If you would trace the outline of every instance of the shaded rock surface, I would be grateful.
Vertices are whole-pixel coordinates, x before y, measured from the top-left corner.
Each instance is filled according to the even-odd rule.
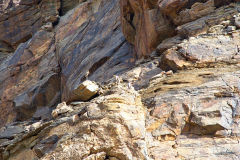
[[[33,38],[19,46],[16,51],[3,62],[0,67],[1,79],[0,77],[1,87],[0,91],[1,99],[0,103],[1,109],[1,114],[0,123],[1,125],[12,122],[18,120],[25,120],[31,118],[33,114],[44,107],[51,107],[55,105],[60,102],[60,83],[58,63],[55,54],[54,34],[53,33],[41,30],[36,33]],[[51,109],[48,114],[51,115]]]
[[[53,23],[57,21],[58,19],[59,12],[58,11],[60,7],[60,0],[27,0],[29,1],[23,0],[18,1],[10,0],[3,0],[1,5],[0,12],[0,41],[3,41],[10,45],[11,47],[16,48],[20,43],[25,42],[30,38],[31,38],[36,31],[44,24],[48,22],[52,22]]]
[[[83,3],[66,15],[61,19],[57,28],[56,34],[57,48],[61,70],[61,76],[62,82],[66,85],[62,85],[62,101],[68,101],[70,93],[87,78],[94,81],[101,82],[108,80],[114,75],[124,71],[132,66],[134,61],[134,56],[131,45],[125,39],[121,31],[119,1],[117,0],[108,1],[102,0],[91,0]]]
[[[74,9],[68,12],[60,21],[58,26],[51,31],[43,27],[28,41],[19,45],[15,52],[9,56],[0,66],[1,79],[0,80],[0,95],[1,99],[0,103],[2,115],[0,121],[1,125],[18,120],[25,120],[33,117],[43,119],[49,119],[53,105],[54,106],[61,101],[70,101],[74,90],[87,78],[99,82],[103,82],[110,78],[115,74],[122,72],[132,66],[134,59],[130,44],[127,43],[120,29],[120,10],[117,0],[113,1],[97,1],[90,1],[81,3]],[[45,116],[41,114],[48,114],[49,116]]]
[[[0,10],[2,15],[0,19],[5,17],[16,18],[21,14],[32,11],[34,7],[38,8],[36,15],[45,7],[46,13],[39,15],[45,19],[47,14],[51,14],[50,19],[45,21],[39,20],[39,26],[34,28],[30,22],[26,26],[37,30],[25,30],[32,35],[19,41],[12,41],[0,40],[0,159],[6,160],[59,159],[146,160],[219,159],[240,159],[240,76],[239,45],[240,33],[238,23],[239,1],[233,0],[226,1],[200,0],[163,0],[159,1],[151,0],[113,0],[61,1],[61,6],[58,1],[19,1],[3,0]],[[18,20],[23,24],[34,19],[23,16],[26,21]],[[3,31],[9,31],[4,26]],[[62,16],[58,21],[58,14]],[[93,90],[87,86],[94,86]]]

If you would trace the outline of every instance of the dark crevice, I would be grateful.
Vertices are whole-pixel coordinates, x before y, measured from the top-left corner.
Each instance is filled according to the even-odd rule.
[[[162,84],[167,85],[173,85],[186,84],[190,83],[191,82],[186,82],[178,81],[175,81],[171,82],[165,82]]]
[[[53,25],[54,28],[59,22],[60,20],[60,17],[58,17],[56,21],[52,23]],[[60,12],[59,13],[60,15]]]
[[[99,62],[94,63],[90,69],[89,70],[89,76],[88,74],[89,77],[99,68],[107,62],[110,58],[111,57],[103,57],[103,58],[98,61]],[[83,81],[86,80],[87,77],[84,77],[80,79]]]
[[[16,42],[14,48],[16,49],[18,46],[18,44],[27,42],[27,41],[33,37],[31,36],[33,35],[29,34],[27,35],[23,38]]]
[[[59,16],[63,16],[63,0],[60,0],[60,7],[59,12]]]
[[[132,26],[135,31],[136,29],[136,28],[133,23],[134,15],[134,13],[130,13],[129,17],[130,15],[130,19],[129,22],[131,26]]]
[[[235,1],[233,0],[214,0],[214,3],[215,7],[219,8],[220,7],[224,5],[227,5]]]

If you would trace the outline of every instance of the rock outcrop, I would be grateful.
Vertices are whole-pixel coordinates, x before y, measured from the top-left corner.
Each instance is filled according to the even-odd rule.
[[[57,27],[53,29],[47,25],[42,26],[39,31],[35,33],[33,37],[26,42],[19,45],[15,52],[6,59],[1,65],[0,69],[1,79],[0,95],[1,99],[0,103],[1,111],[0,126],[4,124],[18,120],[25,120],[30,118],[34,115],[39,118],[39,114],[50,114],[52,107],[59,103],[61,99],[66,102],[73,100],[73,91],[87,78],[98,82],[102,82],[107,80],[117,73],[122,72],[132,66],[134,59],[133,51],[131,54],[131,46],[128,44],[120,30],[120,10],[117,0],[113,1],[102,1],[90,1],[81,3],[74,9],[68,12],[60,21]],[[110,19],[105,19],[106,16]]]
[[[102,82],[112,78],[113,75],[124,71],[133,66],[133,62],[135,61],[131,45],[125,39],[121,31],[119,0],[91,0],[81,4],[77,7],[61,18],[59,24],[56,28],[57,54],[59,58],[59,62],[61,69],[62,95],[62,101],[69,101],[69,96],[76,87],[80,85],[80,83],[87,79],[98,82]]]
[[[167,38],[179,35],[183,38],[190,36],[195,36],[200,33],[204,32],[210,27],[214,25],[219,24],[219,20],[228,19],[230,15],[237,14],[237,8],[233,9],[235,7],[230,5],[227,8],[226,5],[234,1],[230,1],[198,0],[161,0],[159,1],[155,0],[151,1],[149,0],[145,1],[141,0],[134,1],[130,0],[121,0],[121,8],[122,14],[121,18],[122,24],[122,29],[124,34],[126,38],[130,43],[134,44],[136,52],[139,57],[144,57],[148,56],[156,49],[157,45]],[[222,6],[225,6],[221,9],[217,9]]]
[[[240,55],[239,0],[118,0],[89,0],[85,1],[53,0],[49,1],[43,0],[3,0],[0,4],[0,77],[0,159],[7,160],[57,159],[112,160],[168,160],[232,159],[236,160],[240,159]]]
[[[0,91],[1,99],[0,103],[1,109],[1,115],[0,122],[1,126],[6,123],[9,123],[18,120],[25,120],[36,116],[36,118],[41,118],[42,114],[51,114],[51,109],[48,108],[54,106],[60,102],[60,82],[58,62],[56,58],[55,53],[54,34],[43,30],[40,30],[35,34],[33,38],[26,42],[20,45],[15,52],[15,53],[10,56],[1,64],[0,69],[1,79],[0,77],[1,87]]]
[[[47,23],[55,23],[58,19],[59,13],[58,11],[60,7],[60,0],[32,0],[28,1],[24,0],[15,1],[11,0],[3,0],[1,5],[0,12],[0,42],[4,42],[10,45],[11,47],[16,49],[19,44],[25,42],[35,34],[41,26]]]
[[[2,139],[5,139],[0,147],[4,148],[2,154],[4,159],[28,159],[39,158],[48,160],[52,158],[61,159],[105,159],[106,157],[118,159],[148,159],[147,145],[145,139],[146,135],[145,122],[145,117],[146,115],[142,104],[140,95],[134,90],[129,90],[125,84],[111,87],[111,93],[106,92],[102,97],[97,98],[90,102],[84,102],[77,104],[69,105],[67,110],[58,115],[56,120],[45,123],[43,122],[38,122],[31,124],[17,124],[13,126],[9,126],[0,133]],[[57,110],[64,107],[66,108],[66,104],[58,106]],[[78,116],[77,120],[71,117]],[[7,144],[12,143],[12,148]],[[10,137],[14,138],[9,142]],[[25,147],[20,147],[23,143]],[[31,137],[34,133],[35,137]],[[21,153],[25,151],[25,155]]]

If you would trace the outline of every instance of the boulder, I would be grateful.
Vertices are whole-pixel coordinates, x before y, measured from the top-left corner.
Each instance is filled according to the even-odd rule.
[[[87,80],[85,81],[79,85],[75,90],[74,88],[72,95],[73,95],[70,99],[70,101],[87,101],[89,100],[97,94],[100,89],[98,85],[94,82],[89,80]]]

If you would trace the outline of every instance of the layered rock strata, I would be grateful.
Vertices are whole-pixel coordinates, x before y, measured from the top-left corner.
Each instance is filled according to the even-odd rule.
[[[240,87],[239,40],[240,36],[239,19],[239,2],[232,0],[227,1],[199,0],[194,1],[178,0],[145,1],[119,0],[90,0],[86,1],[62,1],[61,5],[60,14],[64,14],[57,23],[52,24],[56,19],[44,22],[27,38],[18,42],[1,40],[0,48],[0,159],[16,160],[21,159],[70,159],[147,160],[217,159],[240,159],[239,119],[240,109]],[[1,14],[7,16],[8,13],[26,13],[24,12],[13,12],[25,6],[30,8],[36,5],[42,8],[48,1],[3,1],[1,8]],[[56,3],[51,3],[53,7],[51,11],[52,16],[59,15]],[[140,57],[149,57],[144,59]]]

